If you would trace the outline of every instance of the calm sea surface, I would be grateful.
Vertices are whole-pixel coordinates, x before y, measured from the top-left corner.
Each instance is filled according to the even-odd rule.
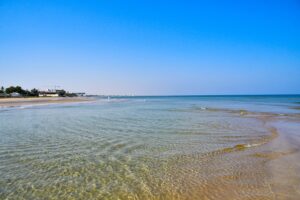
[[[300,142],[300,95],[286,95],[284,96],[189,96],[167,97],[138,97],[96,98],[94,102],[84,103],[4,108],[0,109],[0,199],[300,199],[300,158],[299,154]]]

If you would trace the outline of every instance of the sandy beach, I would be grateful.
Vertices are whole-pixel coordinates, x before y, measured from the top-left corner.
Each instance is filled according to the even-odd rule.
[[[84,102],[88,101],[92,101],[92,99],[87,97],[34,97],[32,98],[6,98],[0,99],[0,108],[11,107],[15,107],[27,105],[36,105],[51,104],[56,103],[54,104],[61,103]]]

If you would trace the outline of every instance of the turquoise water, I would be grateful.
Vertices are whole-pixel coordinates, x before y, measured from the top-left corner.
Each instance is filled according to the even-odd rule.
[[[299,130],[300,96],[294,95],[284,96],[214,96],[138,97],[97,98],[92,102],[84,103],[8,108],[1,108],[0,113],[0,199],[193,199],[200,197],[210,199],[218,199],[218,193],[224,194],[228,189],[240,191],[239,197],[250,198],[273,198],[274,192],[269,189],[272,183],[266,163],[272,154],[266,156],[260,153],[269,152],[271,144],[279,140],[282,136],[290,134],[296,138]],[[281,122],[285,125],[278,128]],[[297,184],[298,177],[294,176]],[[280,128],[281,132],[274,131]],[[283,127],[294,127],[288,129]],[[295,193],[299,192],[296,188]]]

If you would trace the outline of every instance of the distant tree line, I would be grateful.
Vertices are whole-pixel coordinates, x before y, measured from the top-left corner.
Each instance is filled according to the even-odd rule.
[[[38,89],[34,88],[30,90],[25,90],[20,86],[11,86],[7,88],[4,88],[3,85],[0,89],[0,97],[3,96],[11,96],[9,95],[15,92],[18,93],[22,96],[27,97],[38,97],[40,92]],[[58,96],[63,97],[75,97],[78,95],[74,93],[69,93],[64,90],[56,90]]]
[[[35,88],[33,88],[33,89],[29,91],[30,90],[25,90],[20,86],[11,86],[5,89],[4,88],[2,85],[0,92],[0,93],[5,94],[10,94],[16,92],[23,96],[39,96],[39,91]]]
[[[75,93],[71,93],[67,92],[64,90],[56,90],[57,94],[61,97],[75,97],[78,95]]]

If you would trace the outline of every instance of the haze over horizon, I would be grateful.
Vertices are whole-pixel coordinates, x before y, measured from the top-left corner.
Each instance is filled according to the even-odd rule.
[[[192,2],[178,1],[174,2],[146,1],[80,1],[76,1],[0,0],[0,86],[19,85],[25,88],[43,88],[58,85],[69,91],[78,92],[84,91],[90,94],[129,95],[155,95],[230,94],[300,94],[300,2],[296,0],[280,1],[228,1]]]

